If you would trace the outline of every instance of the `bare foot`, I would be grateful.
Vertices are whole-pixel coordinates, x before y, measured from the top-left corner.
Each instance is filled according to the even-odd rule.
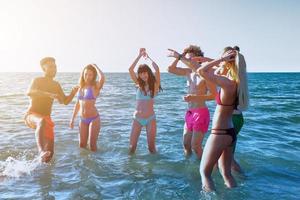
[[[214,188],[212,188],[206,185],[203,185],[202,188],[203,191],[207,192],[211,192],[215,191]]]

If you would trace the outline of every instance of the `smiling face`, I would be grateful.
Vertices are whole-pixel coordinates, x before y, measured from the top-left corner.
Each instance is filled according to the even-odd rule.
[[[84,72],[83,76],[84,74],[84,80],[86,84],[90,84],[94,81],[95,77],[95,75],[93,71],[89,69],[85,69]]]
[[[144,71],[145,72],[142,72],[138,74],[139,78],[141,78],[146,84],[148,82],[148,78],[149,78],[148,72]]]
[[[42,65],[42,68],[46,77],[53,78],[54,78],[57,72],[57,68],[55,63],[50,61],[47,62]]]

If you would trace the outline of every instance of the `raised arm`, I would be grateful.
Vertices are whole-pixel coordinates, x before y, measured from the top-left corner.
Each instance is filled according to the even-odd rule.
[[[78,100],[77,101],[74,107],[72,117],[70,121],[70,124],[69,125],[72,130],[74,127],[74,121],[78,113],[80,106],[80,104]]]
[[[189,74],[190,72],[191,74],[191,69],[187,68],[183,68],[177,67],[177,65],[179,61],[179,60],[177,57],[173,62],[168,68],[168,72],[179,76],[185,76]]]
[[[105,81],[105,77],[104,74],[99,67],[95,64],[92,65],[95,67],[95,68],[97,72],[99,79],[96,85],[97,90],[100,91],[103,87]]]
[[[214,60],[212,59],[207,57],[197,56],[198,57],[193,57],[192,60],[198,62],[202,63],[206,62],[210,62]]]
[[[155,72],[155,77],[156,81],[155,86],[155,91],[158,91],[159,90],[161,78],[160,77],[160,71],[159,67],[148,55],[149,54],[145,54],[147,55],[147,58],[149,58],[151,60],[153,68],[154,68]]]
[[[230,51],[226,53],[220,58],[214,60],[206,64],[205,64],[199,68],[197,70],[198,73],[207,80],[212,82],[218,85],[223,88],[229,87],[232,86],[232,81],[227,78],[223,75],[219,73],[214,73],[215,70],[212,68],[219,65],[223,62],[234,61],[236,54],[236,52],[234,51]]]
[[[219,59],[214,60],[202,66],[198,63],[197,62],[190,59],[188,59],[177,52],[175,50],[169,49],[172,52],[171,57],[173,57],[178,58],[189,67],[194,70],[197,70],[197,74],[198,73],[206,80],[218,85],[223,88],[223,87],[227,87],[232,85],[232,82],[227,78],[221,75],[217,74],[214,73],[214,71],[213,67],[218,66],[221,62],[226,61],[233,61],[236,54],[235,50],[224,54],[224,56]]]
[[[141,48],[139,52],[139,54],[132,64],[131,65],[129,69],[130,76],[134,83],[137,85],[138,83],[137,77],[135,72],[134,71],[135,68],[140,59],[145,53],[145,48]]]

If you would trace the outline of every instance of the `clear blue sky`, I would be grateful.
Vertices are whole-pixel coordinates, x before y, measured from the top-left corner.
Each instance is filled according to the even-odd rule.
[[[300,71],[299,59],[300,55],[300,0],[231,0],[224,1],[209,0],[205,1],[197,0],[82,0],[0,0],[0,54],[1,60],[0,71],[40,71],[39,60],[45,56],[52,56],[56,58],[59,71],[80,71],[87,63],[96,63],[105,71],[126,71],[137,54],[139,47],[146,47],[149,53],[160,66],[163,72],[173,60],[166,57],[168,47],[180,50],[190,44],[200,45],[207,57],[217,57],[225,46],[232,45],[239,45],[248,65],[248,71]]]

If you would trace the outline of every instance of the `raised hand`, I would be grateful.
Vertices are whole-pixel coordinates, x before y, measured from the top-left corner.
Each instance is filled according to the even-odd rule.
[[[147,56],[146,49],[144,48],[140,48],[139,52],[139,56],[143,56],[145,59]]]
[[[222,56],[222,58],[223,60],[228,62],[229,61],[234,61],[235,59],[235,57],[237,53],[236,51],[229,51],[225,52]]]
[[[176,51],[172,49],[168,49],[169,53],[168,57],[173,57],[177,59],[178,58],[182,55],[180,54]]]

